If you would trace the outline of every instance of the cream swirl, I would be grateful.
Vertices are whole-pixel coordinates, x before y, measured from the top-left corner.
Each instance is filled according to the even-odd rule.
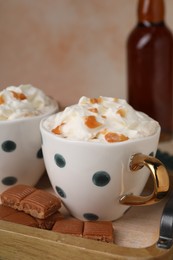
[[[48,113],[51,110],[57,105],[51,98],[46,95],[45,95],[43,91],[29,84],[22,84],[24,85],[16,86],[10,86],[4,89],[0,92],[0,120],[11,120],[19,118],[30,117],[36,116]]]
[[[147,115],[141,112],[135,110],[123,99],[113,98],[100,96],[102,97],[96,98],[81,97],[78,104],[73,105],[65,108],[65,110],[49,117],[44,123],[44,127],[48,130],[61,137],[70,139],[71,140],[78,140],[100,142],[107,142],[112,143],[116,142],[125,141],[129,139],[134,139],[149,136],[154,134],[157,130],[159,125],[157,121],[154,120]]]

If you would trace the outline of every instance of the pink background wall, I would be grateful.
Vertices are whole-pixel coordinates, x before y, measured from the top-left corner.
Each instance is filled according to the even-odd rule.
[[[18,85],[22,83],[30,83],[42,89],[48,94],[55,97],[59,102],[62,107],[75,103],[83,95],[94,97],[101,95],[110,96],[115,96],[125,98],[127,97],[126,77],[126,40],[129,32],[135,24],[136,20],[136,10],[137,0],[0,0],[0,90],[10,85]],[[165,0],[166,8],[166,22],[173,31],[173,0]]]

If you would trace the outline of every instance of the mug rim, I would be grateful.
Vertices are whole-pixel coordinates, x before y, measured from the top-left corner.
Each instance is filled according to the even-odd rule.
[[[132,139],[132,138],[125,141],[119,142],[110,143],[102,142],[93,142],[85,140],[73,140],[66,138],[61,137],[51,132],[47,129],[46,129],[43,124],[45,120],[46,121],[49,116],[45,117],[40,121],[40,129],[41,133],[43,132],[47,135],[54,139],[59,141],[62,142],[73,144],[90,145],[90,143],[93,147],[93,145],[98,146],[104,146],[108,147],[108,146],[112,147],[114,146],[123,145],[131,143],[140,142],[138,141],[143,141],[147,140],[152,139],[158,136],[158,138],[159,138],[161,130],[161,127],[159,123],[158,124],[157,130],[154,134],[146,136],[136,138]]]
[[[43,113],[38,115],[34,115],[27,117],[23,117],[7,120],[9,119],[5,120],[0,120],[0,125],[12,124],[20,122],[30,121],[44,119],[46,117],[51,116],[49,115],[56,113],[54,112],[58,112],[59,108],[58,102],[55,99],[51,98],[52,103],[53,105],[51,109],[45,113]]]

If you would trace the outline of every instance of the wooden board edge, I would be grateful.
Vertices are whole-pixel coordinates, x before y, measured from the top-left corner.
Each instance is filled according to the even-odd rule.
[[[159,260],[160,259],[173,259],[173,249],[167,250],[157,248],[155,244],[150,247],[146,248],[130,248],[120,247],[114,244],[110,244],[103,242],[96,241],[82,238],[75,237],[71,235],[67,235],[56,233],[56,232],[29,227],[0,220],[0,260],[13,259],[22,259],[23,256],[25,260],[29,259],[31,260],[38,259],[36,260],[43,259],[46,255],[48,259],[81,259],[81,254],[83,260],[92,259],[100,259],[98,260],[107,259],[129,259],[129,257],[133,257],[133,259],[156,259],[157,256]]]

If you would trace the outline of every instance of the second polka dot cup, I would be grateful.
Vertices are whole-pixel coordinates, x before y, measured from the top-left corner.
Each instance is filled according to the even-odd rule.
[[[127,141],[108,144],[83,141],[72,141],[58,136],[47,130],[44,126],[44,121],[43,119],[40,126],[43,143],[42,148],[46,167],[52,186],[55,192],[61,199],[65,206],[74,217],[83,220],[114,220],[120,218],[131,205],[147,205],[155,203],[162,199],[167,194],[169,187],[169,180],[167,172],[162,163],[153,156],[156,152],[160,133],[160,127],[154,135]],[[140,196],[150,174],[153,178],[154,188],[153,192],[147,196]]]
[[[45,170],[44,160],[43,159],[41,145],[41,136],[39,128],[40,121],[46,116],[56,112],[58,110],[58,106],[55,101],[54,107],[48,112],[46,114],[18,119],[0,121],[0,193],[2,192],[10,186],[21,183],[33,186],[36,184]]]

